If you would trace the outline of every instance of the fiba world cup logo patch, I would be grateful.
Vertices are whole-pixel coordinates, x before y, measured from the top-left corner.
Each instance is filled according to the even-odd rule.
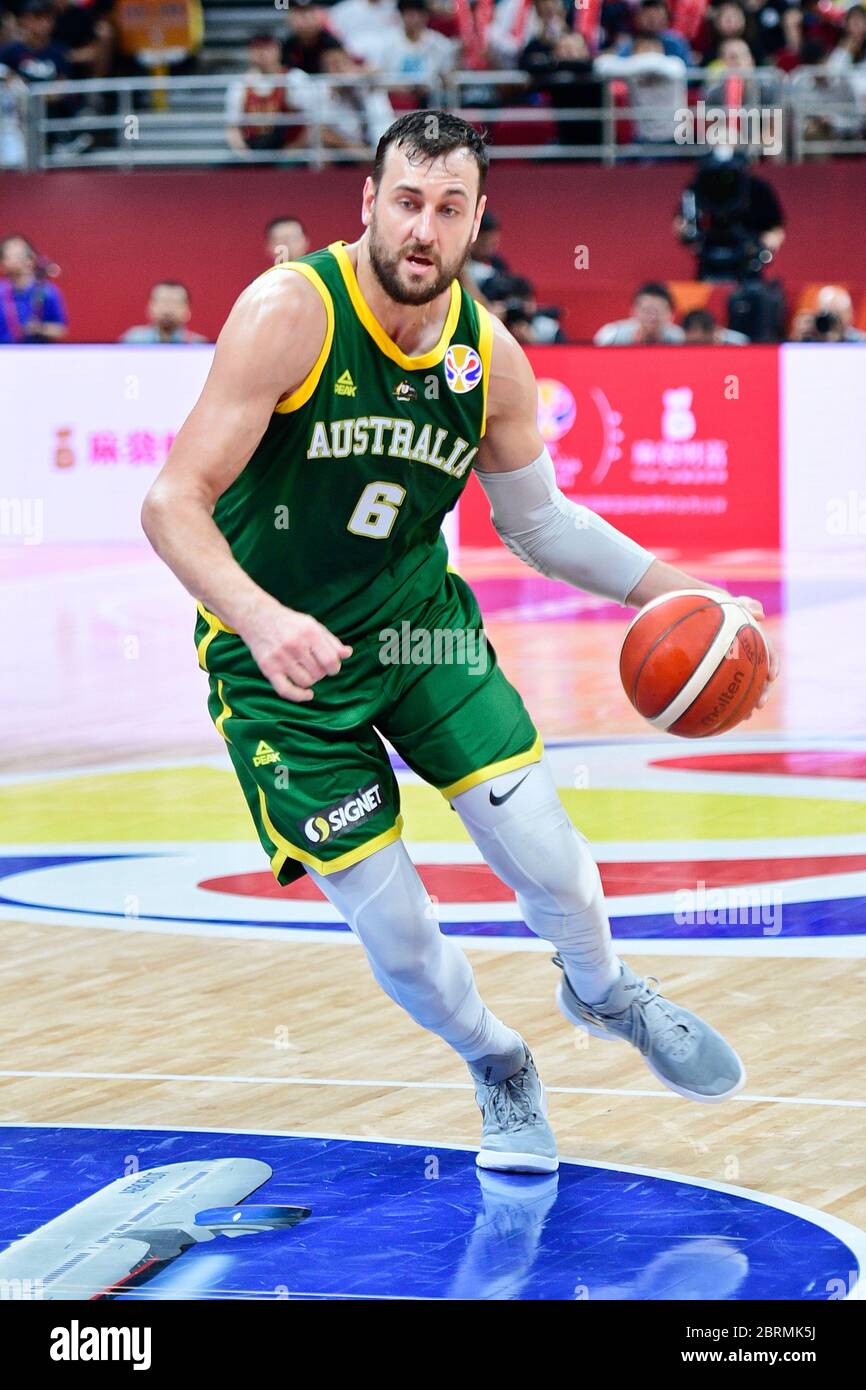
[[[465,345],[452,344],[447,350],[444,360],[444,367],[446,380],[452,392],[462,394],[473,390],[483,378],[483,367],[479,354],[472,348]]]

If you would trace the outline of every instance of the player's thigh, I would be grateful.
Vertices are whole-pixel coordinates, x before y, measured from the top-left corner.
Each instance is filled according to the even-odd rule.
[[[262,844],[279,883],[287,884],[302,875],[306,865],[326,874],[354,863],[400,837],[399,790],[384,744],[370,722],[336,730],[325,712],[281,699],[263,677],[257,680],[245,672],[242,678],[211,676],[210,713],[223,737]]]
[[[424,614],[423,624],[413,625],[397,654],[401,659],[399,681],[394,684],[395,696],[376,724],[413,770],[449,797],[498,772],[540,760],[543,751],[541,739],[519,693],[503,673],[494,650],[486,636],[477,603],[465,582],[451,573],[441,599]]]

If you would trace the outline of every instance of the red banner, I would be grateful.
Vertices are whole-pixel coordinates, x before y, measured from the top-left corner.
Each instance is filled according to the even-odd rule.
[[[590,507],[639,542],[653,548],[706,549],[776,548],[779,543],[779,376],[777,347],[620,348],[566,347],[529,348],[528,354],[539,385],[539,427],[553,458],[560,487],[567,496]],[[460,503],[460,545],[500,544],[489,521],[489,504],[479,484],[471,481]]]

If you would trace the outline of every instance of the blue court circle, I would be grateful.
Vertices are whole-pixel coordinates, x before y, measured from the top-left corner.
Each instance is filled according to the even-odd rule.
[[[149,1282],[118,1294],[123,1300],[165,1298],[369,1298],[581,1300],[758,1299],[826,1300],[857,1281],[861,1233],[820,1213],[724,1186],[701,1185],[682,1177],[563,1161],[557,1175],[537,1177],[480,1173],[471,1150],[354,1139],[213,1131],[11,1126],[0,1126],[0,1254],[123,1175],[133,1155],[140,1171],[166,1164],[232,1158],[255,1159],[271,1168],[271,1176],[237,1204],[267,1211],[280,1206],[309,1208],[310,1216],[290,1229],[264,1229],[235,1240],[224,1235],[190,1248],[157,1270]]]

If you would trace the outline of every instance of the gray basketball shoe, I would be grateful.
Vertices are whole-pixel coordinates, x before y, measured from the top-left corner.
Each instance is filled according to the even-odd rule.
[[[557,991],[557,1004],[568,1021],[601,1038],[626,1040],[638,1048],[654,1075],[667,1087],[687,1099],[709,1103],[725,1100],[740,1090],[745,1081],[745,1070],[738,1055],[718,1032],[694,1014],[670,1001],[659,993],[659,981],[654,977],[638,978],[623,961],[620,976],[603,1000],[590,1005],[579,999],[567,977],[561,957],[555,955],[552,960],[563,972]]]
[[[529,1050],[524,1043],[524,1062],[510,1075],[497,1080],[496,1058],[484,1058],[468,1064],[475,1084],[475,1096],[483,1116],[482,1139],[475,1163],[482,1168],[508,1172],[549,1173],[557,1171],[558,1163],[555,1138],[546,1118],[547,1106],[545,1092]]]

